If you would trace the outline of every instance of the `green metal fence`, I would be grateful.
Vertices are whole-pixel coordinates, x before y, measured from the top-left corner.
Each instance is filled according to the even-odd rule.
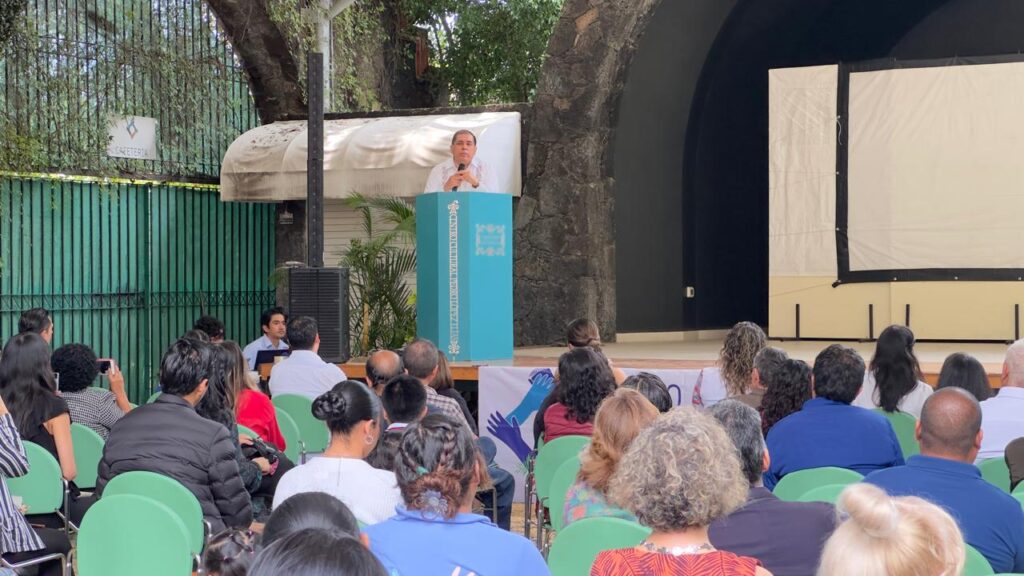
[[[47,179],[7,178],[0,180],[0,334],[5,340],[16,332],[20,311],[41,305],[52,311],[55,325],[54,348],[73,341],[91,345],[100,357],[114,357],[123,369],[133,402],[145,398],[154,387],[160,356],[174,339],[190,329],[195,319],[206,312],[225,321],[228,337],[244,344],[259,334],[259,312],[274,302],[275,294],[268,282],[274,266],[274,210],[272,205],[220,202],[215,187],[115,184]]]

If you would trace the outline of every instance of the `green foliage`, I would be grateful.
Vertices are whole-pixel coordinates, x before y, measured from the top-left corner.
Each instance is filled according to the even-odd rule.
[[[458,104],[469,105],[499,102],[521,102],[530,100],[533,96],[549,38],[560,13],[563,0],[403,0],[403,6],[411,21],[430,30],[432,64],[443,81],[447,83]]]
[[[347,206],[359,212],[362,218],[364,238],[354,239],[342,257],[341,265],[350,269],[350,321],[353,355],[364,355],[373,349],[387,348],[398,349],[415,336],[416,324],[416,308],[414,292],[406,282],[407,277],[415,272],[416,265],[415,238],[415,210],[399,197],[371,198],[357,194],[345,200]],[[390,225],[382,230],[378,220]]]
[[[27,4],[27,0],[0,0],[0,48],[6,48],[18,21],[22,15]]]

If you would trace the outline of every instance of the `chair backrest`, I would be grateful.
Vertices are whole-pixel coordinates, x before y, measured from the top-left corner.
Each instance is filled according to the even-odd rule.
[[[5,479],[11,495],[21,497],[23,505],[28,506],[27,515],[50,514],[61,510],[64,498],[65,484],[59,463],[47,450],[35,443],[23,441],[24,448],[29,466],[29,473],[21,477]]]
[[[557,533],[549,552],[547,560],[548,566],[553,576],[589,576],[592,565],[600,552],[607,550],[632,547],[640,543],[650,534],[651,530],[637,523],[618,518],[604,517],[584,518],[572,523]]]
[[[286,443],[285,455],[294,463],[299,464],[301,452],[300,431],[297,425],[288,413],[279,407],[275,407],[275,412],[279,427]]]
[[[989,576],[995,573],[987,559],[971,545],[965,543],[966,553],[966,559],[963,576]]]
[[[1003,457],[985,459],[978,466],[981,472],[983,479],[996,486],[1008,493],[1010,492],[1010,473],[1007,465]]]
[[[101,459],[105,442],[101,436],[90,428],[78,423],[71,423],[71,430],[73,448],[77,471],[75,482],[78,487],[84,489],[90,489],[96,486],[98,466]]]
[[[840,494],[850,484],[828,484],[830,485],[821,486],[811,489],[800,496],[796,501],[803,502],[824,502],[832,504],[836,503]]]
[[[238,430],[240,434],[244,434],[252,438],[262,438],[251,429],[241,424],[237,424]]]
[[[186,528],[177,514],[168,506],[151,498],[130,494],[105,496],[90,507],[83,520],[77,538],[77,575],[82,576],[136,576],[142,574],[149,576],[191,576],[193,557]]]
[[[911,415],[903,412],[887,412],[880,408],[876,410],[888,419],[893,428],[896,435],[905,459],[920,453],[920,448],[916,438],[916,424],[917,420]]]
[[[291,416],[298,428],[300,437],[304,441],[306,452],[317,453],[323,452],[329,444],[330,434],[324,422],[316,419],[312,414],[312,401],[307,397],[291,394],[281,394],[273,397],[272,402],[274,406],[283,410]]]
[[[124,495],[137,495],[152,499],[165,505],[180,518],[189,538],[190,551],[198,555],[203,549],[205,542],[203,511],[197,498],[191,491],[175,479],[152,472],[142,471],[133,471],[120,474],[109,481],[105,487],[101,500],[105,500],[109,497]]]
[[[553,476],[549,486],[548,506],[553,529],[557,531],[562,529],[564,525],[564,508],[568,489],[573,485],[579,472],[581,465],[579,456],[573,456],[560,465]]]
[[[784,501],[796,501],[804,494],[814,488],[829,485],[847,485],[858,482],[863,479],[862,475],[854,471],[835,467],[822,467],[797,471],[787,474],[778,482],[773,491],[774,495]]]
[[[146,401],[146,405],[154,402],[157,397],[159,397],[162,392],[158,390],[154,392],[150,395]]]
[[[570,435],[560,437],[544,445],[538,453],[534,467],[535,486],[537,495],[540,500],[546,499],[549,495],[550,483],[559,466],[568,459],[577,456],[590,441],[590,436]]]

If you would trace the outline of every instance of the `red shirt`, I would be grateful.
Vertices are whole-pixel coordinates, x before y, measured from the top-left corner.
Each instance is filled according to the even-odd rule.
[[[715,551],[706,553],[675,556],[638,550],[634,548],[603,551],[597,557],[591,569],[590,576],[629,576],[633,575],[654,576],[754,576],[760,563],[756,559],[738,556],[729,552]]]
[[[544,438],[545,442],[549,442],[561,436],[574,435],[591,436],[593,431],[593,422],[581,423],[577,422],[575,418],[569,418],[567,409],[563,404],[555,402],[544,413]]]
[[[238,424],[248,427],[265,441],[275,445],[279,450],[284,451],[286,447],[286,443],[278,425],[275,409],[270,399],[263,393],[246,388],[242,390],[238,400],[237,415]]]

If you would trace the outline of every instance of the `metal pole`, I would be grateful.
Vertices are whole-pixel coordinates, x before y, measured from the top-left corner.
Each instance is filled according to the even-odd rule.
[[[316,52],[309,52],[307,63],[308,123],[307,194],[307,245],[308,251],[307,262],[309,266],[317,268],[323,267],[324,243],[323,218],[323,128],[324,122],[323,99],[323,54]]]

